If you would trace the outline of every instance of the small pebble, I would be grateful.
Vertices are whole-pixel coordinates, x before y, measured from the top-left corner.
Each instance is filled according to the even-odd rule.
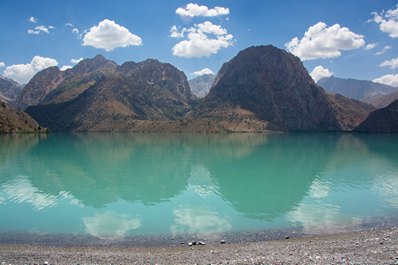
[[[286,236],[285,239],[290,239],[290,237],[288,236]]]
[[[225,240],[221,240],[220,242],[221,244],[225,244],[227,242]]]

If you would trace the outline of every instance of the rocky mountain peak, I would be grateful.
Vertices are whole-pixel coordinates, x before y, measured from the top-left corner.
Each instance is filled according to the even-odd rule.
[[[203,102],[193,111],[194,116],[207,117],[224,115],[231,118],[231,109],[239,110],[234,114],[238,120],[250,114],[251,119],[255,118],[267,122],[273,126],[282,130],[295,130],[299,131],[316,130],[347,130],[357,125],[347,122],[341,123],[340,119],[345,120],[346,116],[341,109],[337,109],[337,100],[330,98],[322,88],[316,85],[299,59],[292,54],[271,45],[250,47],[240,52],[232,59],[223,65],[216,78],[213,86]],[[360,114],[367,115],[366,109]],[[355,102],[359,109],[364,108]],[[361,119],[355,118],[356,122]]]
[[[104,56],[99,54],[100,55],[97,55],[93,58],[88,58],[81,61],[75,66],[67,71],[68,75],[69,74],[73,73],[74,75],[78,74],[82,75],[83,74],[89,74],[95,71],[112,71],[116,69],[118,65],[114,62],[105,58]]]
[[[265,82],[277,84],[281,83],[285,84],[288,83],[292,84],[297,83],[307,83],[314,84],[307,71],[298,57],[281,49],[279,49],[271,45],[267,45],[265,46],[256,46],[250,47],[241,51],[231,60],[223,65],[215,80],[214,86],[218,84],[222,78],[234,79],[239,84],[245,84],[248,79],[261,84]],[[239,78],[235,75],[239,72]],[[278,89],[277,85],[274,89]],[[285,86],[280,86],[281,88]]]

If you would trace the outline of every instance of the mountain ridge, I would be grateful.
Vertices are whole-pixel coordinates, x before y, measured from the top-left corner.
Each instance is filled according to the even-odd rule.
[[[48,79],[44,79],[46,84],[54,84],[57,79],[58,84],[42,97],[38,104],[29,107],[25,110],[42,125],[56,131],[130,131],[205,132],[251,132],[282,131],[346,131],[358,126],[374,108],[369,105],[337,95],[330,95],[312,80],[299,58],[284,50],[279,49],[271,45],[250,47],[241,51],[221,68],[209,93],[203,98],[198,100],[192,93],[185,74],[169,63],[162,63],[155,59],[148,59],[141,62],[125,62],[120,66],[100,55],[90,59],[84,59],[74,67]],[[38,78],[43,73],[38,73],[31,81]]]
[[[329,93],[338,94],[357,100],[359,100],[371,104],[377,108],[383,107],[387,105],[392,102],[383,103],[381,98],[385,97],[391,93],[398,92],[398,88],[366,80],[361,80],[350,78],[345,79],[333,76],[329,77],[325,77],[318,80],[317,84],[326,89]]]

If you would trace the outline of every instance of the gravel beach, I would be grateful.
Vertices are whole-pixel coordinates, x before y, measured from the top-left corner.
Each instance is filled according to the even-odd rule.
[[[13,244],[0,244],[0,264],[110,264],[398,264],[398,227],[390,227],[388,228],[377,228],[363,231],[292,238],[279,240],[245,243],[227,243],[223,244],[217,243],[189,246],[187,244],[174,246],[139,247],[135,246],[57,246]]]

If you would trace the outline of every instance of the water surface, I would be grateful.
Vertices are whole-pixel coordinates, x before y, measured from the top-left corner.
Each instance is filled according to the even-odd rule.
[[[398,217],[398,135],[304,134],[141,134],[117,133],[91,133],[87,134],[16,135],[0,135],[0,233],[11,233],[85,235],[101,239],[119,239],[138,236],[159,235],[174,237],[183,235],[206,236],[238,232],[257,232],[275,229],[297,229],[306,233],[339,231],[380,218]]]

